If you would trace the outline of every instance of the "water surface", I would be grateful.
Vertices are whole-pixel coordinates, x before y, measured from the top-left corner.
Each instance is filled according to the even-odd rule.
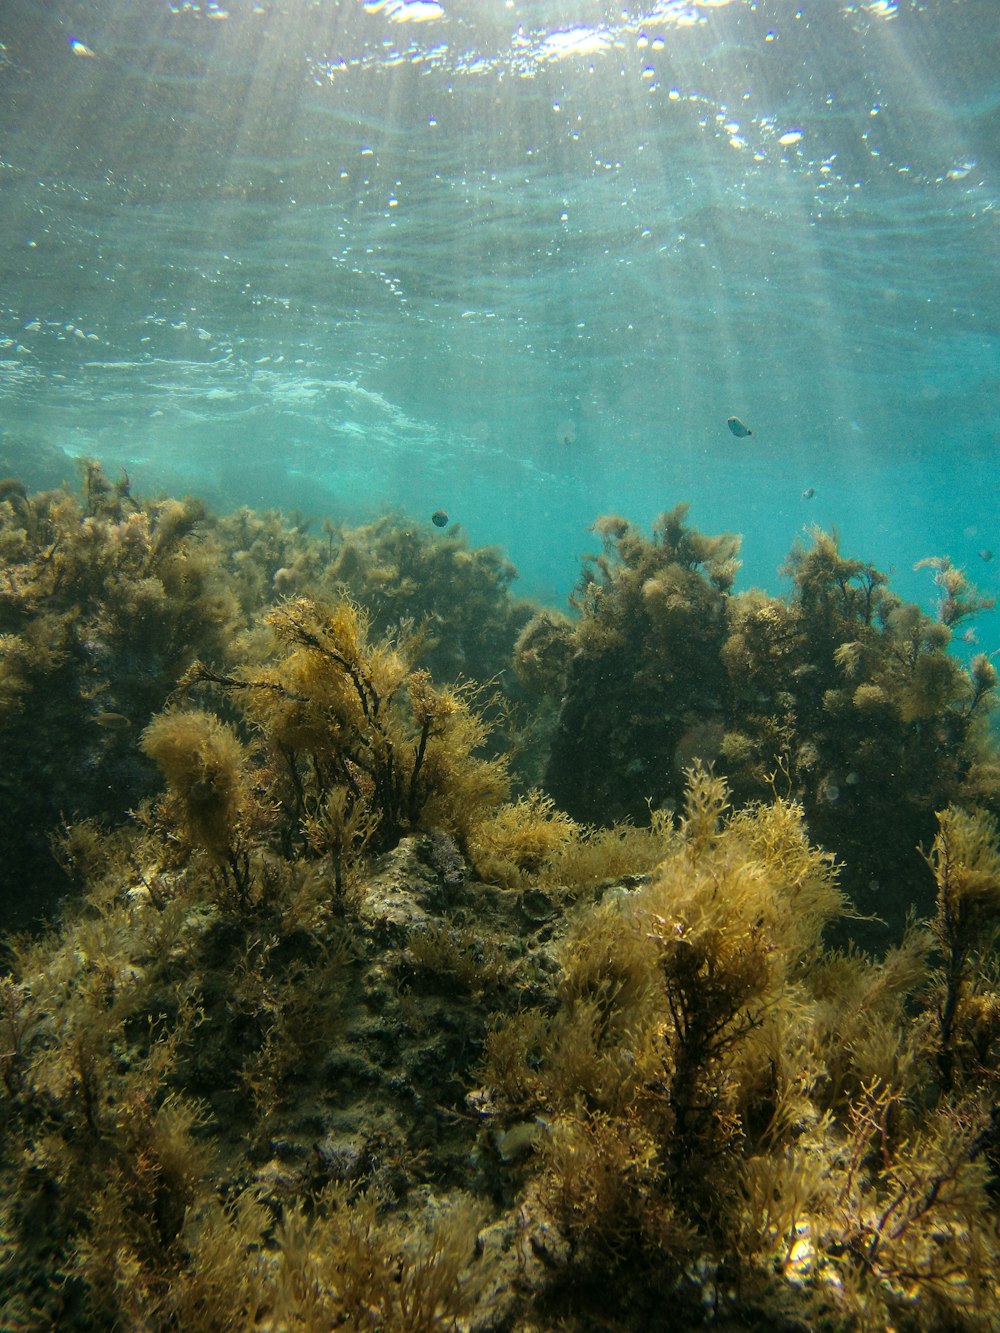
[[[778,564],[808,523],[838,526],[846,549],[893,571],[896,588],[927,603],[934,592],[915,560],[946,552],[992,590],[997,568],[977,553],[1000,547],[997,470],[1000,370],[1000,17],[994,0],[800,5],[719,0],[639,6],[482,0],[172,4],[157,0],[8,0],[0,13],[0,469],[46,485],[88,454],[129,470],[138,491],[196,491],[219,505],[275,505],[350,519],[400,504],[422,519],[441,506],[478,542],[501,542],[521,571],[524,590],[562,597],[572,584],[596,514],[617,511],[641,522],[685,499],[699,527],[745,534],[742,585],[780,586]],[[725,423],[735,413],[754,431],[737,440]]]

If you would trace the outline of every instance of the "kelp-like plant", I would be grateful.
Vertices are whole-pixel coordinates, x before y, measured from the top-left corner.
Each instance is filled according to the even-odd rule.
[[[63,490],[31,494],[10,478],[0,489],[0,752],[0,863],[5,867],[0,922],[22,924],[39,914],[66,885],[49,853],[48,839],[64,818],[93,817],[118,822],[152,788],[153,771],[136,752],[135,737],[174,686],[178,675],[199,653],[225,662],[238,612],[203,530],[204,508],[195,500],[142,502],[133,497],[127,476],[111,482],[93,460],[85,463],[82,497]]]
[[[369,642],[367,617],[360,607],[346,600],[327,606],[304,598],[282,603],[264,618],[277,647],[277,663],[223,673],[196,662],[183,677],[184,692],[199,684],[213,686],[238,710],[255,741],[260,765],[251,776],[248,756],[237,753],[232,736],[202,713],[180,709],[158,716],[144,735],[145,748],[160,763],[175,798],[174,811],[189,844],[202,846],[231,868],[241,863],[250,874],[242,831],[252,786],[256,810],[270,809],[271,839],[286,855],[329,857],[335,897],[342,897],[351,864],[365,848],[392,848],[404,832],[427,827],[441,828],[464,842],[474,826],[506,796],[509,784],[504,760],[478,757],[490,725],[476,706],[480,693],[475,686],[438,686],[412,663],[412,644],[403,636]]]
[[[725,676],[720,656],[726,630],[725,603],[738,566],[739,538],[733,535],[707,536],[686,524],[687,505],[679,505],[656,520],[651,539],[622,517],[602,517],[594,527],[603,540],[603,552],[587,559],[574,601],[581,615],[574,626],[550,619],[532,622],[519,641],[519,669],[526,680],[538,680],[541,663],[547,663],[544,686],[563,695],[545,778],[546,791],[573,817],[593,824],[646,816],[649,806],[678,801],[683,791],[682,763],[675,763],[680,748],[687,763],[697,755],[683,748],[694,724],[721,719],[725,701]]]
[[[985,654],[976,654],[967,668],[949,649],[954,633],[969,617],[992,606],[948,560],[926,561],[948,585],[934,617],[893,595],[879,570],[841,553],[836,535],[813,530],[811,545],[794,547],[787,566],[794,592],[787,606],[771,600],[733,606],[733,631],[723,651],[732,683],[732,727],[747,750],[732,749],[727,767],[738,796],[763,795],[767,774],[781,768],[802,801],[812,836],[838,853],[845,863],[843,882],[862,911],[887,918],[898,936],[911,904],[928,914],[935,889],[914,849],[933,837],[935,812],[954,802],[997,803],[996,745],[985,723],[997,685],[997,669]],[[775,634],[761,633],[762,621],[781,625]]]
[[[323,535],[310,533],[310,519],[245,509],[218,518],[193,498],[145,501],[134,494],[127,474],[111,480],[94,459],[83,462],[81,495],[62,490],[33,494],[14,476],[0,481],[0,746],[8,760],[0,776],[0,858],[13,884],[31,885],[29,893],[3,895],[0,920],[27,922],[66,886],[49,853],[49,838],[64,819],[91,818],[119,821],[152,790],[153,775],[135,740],[194,659],[208,660],[224,674],[236,657],[253,655],[252,640],[237,638],[266,610],[294,597],[362,603],[374,637],[394,635],[407,642],[407,660],[465,697],[458,679],[499,680],[530,609],[509,594],[516,571],[497,548],[473,548],[454,524],[445,534],[394,513],[357,528],[324,523]],[[320,825],[350,824],[356,804],[342,794],[314,814]],[[516,729],[508,713],[492,746],[496,754]],[[334,839],[349,843],[364,836],[360,826]],[[511,673],[509,695],[520,688]]]
[[[933,929],[944,965],[928,992],[928,930],[919,927],[882,962],[825,949],[821,935],[846,907],[831,859],[806,838],[801,808],[781,799],[731,812],[722,780],[696,769],[680,826],[649,882],[613,890],[571,922],[559,949],[558,1009],[521,1012],[496,1023],[486,1045],[486,1075],[505,1124],[533,1118],[536,1171],[521,1199],[544,1263],[601,1310],[618,1308],[625,1290],[634,1308],[658,1309],[668,1292],[682,1326],[695,1326],[708,1299],[716,1314],[756,1327],[991,1329],[1000,1317],[1000,1233],[995,1210],[997,1046],[973,1037],[989,973],[980,952],[995,933],[999,851],[991,821],[947,812],[931,857],[939,884],[939,910]]]
[[[114,839],[89,824],[64,830],[58,851],[80,884],[80,900],[48,938],[14,945],[0,997],[0,1324],[15,1327],[210,1329],[251,1327],[264,1320],[317,1331],[337,1323],[420,1332],[450,1327],[476,1297],[476,1232],[482,1210],[468,1200],[421,1209],[418,1197],[396,1206],[418,1180],[420,1122],[437,1123],[437,1089],[424,1107],[427,1040],[408,1033],[397,987],[414,969],[386,944],[404,929],[384,926],[380,908],[345,901],[363,848],[393,849],[402,866],[384,899],[405,903],[415,923],[413,946],[436,926],[411,883],[423,864],[422,892],[442,898],[462,893],[468,871],[453,841],[509,794],[504,765],[472,753],[487,732],[470,690],[436,687],[409,662],[408,645],[397,638],[369,641],[364,613],[347,601],[325,606],[300,599],[271,612],[272,661],[223,671],[195,665],[180,696],[144,729],[140,743],[165,778],[166,793]],[[344,1167],[334,1142],[346,1116],[363,1145]],[[483,931],[469,929],[468,990],[475,986]],[[454,1095],[461,1102],[464,1036],[455,1041]],[[262,1167],[271,1155],[293,1165],[293,1176]],[[496,965],[512,976],[503,947],[495,945]],[[398,849],[403,832],[434,829]],[[462,1016],[463,1029],[475,1033],[483,1018]],[[369,1026],[370,1004],[381,1010],[379,1032]]]
[[[938,814],[938,831],[927,858],[937,886],[936,914],[930,924],[940,960],[936,991],[938,1027],[937,1069],[943,1092],[950,1093],[957,1086],[976,1085],[995,1067],[1000,1027],[1000,997],[987,969],[1000,931],[1000,843],[996,821],[980,812],[973,815],[954,806]]]
[[[157,763],[167,782],[168,792],[160,811],[187,847],[203,849],[217,873],[243,903],[247,904],[252,884],[250,856],[255,823],[260,825],[263,809],[250,792],[248,755],[233,729],[205,710],[177,709],[158,714],[141,735],[142,750]]]
[[[445,531],[397,511],[357,527],[333,526],[329,528],[331,560],[321,594],[328,597],[345,596],[367,607],[374,633],[396,632],[401,625],[411,623],[422,635],[420,663],[438,681],[453,681],[461,677],[487,682],[507,667],[515,638],[535,608],[510,594],[518,572],[497,546],[471,547],[460,525],[452,522]]]
[[[510,595],[517,571],[497,546],[472,547],[457,523],[444,530],[400,512],[387,513],[368,523],[353,526],[323,519],[321,532],[313,532],[308,518],[242,509],[213,521],[212,529],[219,542],[222,560],[249,620],[267,606],[287,598],[309,596],[333,603],[345,598],[365,607],[372,633],[378,637],[410,626],[420,634],[420,663],[437,681],[454,681],[460,677],[488,681],[507,667],[513,642],[534,608]]]
[[[1000,909],[1000,854],[994,822],[976,812],[944,811],[929,857],[939,889],[938,915],[880,960],[824,947],[823,933],[845,908],[831,856],[809,843],[800,806],[781,798],[732,810],[724,781],[700,766],[692,772],[682,817],[593,848],[598,863],[632,855],[633,875],[584,889],[567,917],[549,874],[586,854],[586,841],[540,796],[494,810],[470,839],[503,863],[516,841],[514,891],[455,877],[455,844],[428,831],[379,859],[362,895],[335,911],[331,865],[294,823],[283,853],[284,810],[263,718],[253,738],[239,707],[228,725],[207,709],[164,714],[146,733],[169,784],[164,811],[107,840],[92,826],[66,831],[61,852],[87,887],[50,937],[14,943],[0,993],[0,1315],[4,1327],[148,1328],[189,1332],[258,1326],[439,1330],[463,1325],[639,1329],[668,1303],[679,1328],[726,1320],[741,1327],[991,1332],[1000,1318],[996,1084],[1000,1054],[990,950]],[[275,665],[234,671],[222,700],[253,699],[251,679],[291,690],[282,646]],[[246,850],[249,891],[234,893],[233,848]],[[411,765],[420,732],[398,690]],[[466,1096],[484,1036],[486,1085]],[[542,897],[548,919],[531,927],[521,912]],[[313,636],[335,609],[311,608]],[[357,668],[365,668],[372,646],[359,639]]]
[[[807,1002],[803,979],[819,952],[821,929],[844,909],[834,881],[831,858],[808,845],[799,808],[781,801],[728,816],[726,784],[701,767],[694,771],[681,827],[647,886],[616,896],[582,914],[562,945],[561,1008],[538,1043],[539,1069],[529,1080],[522,1068],[518,1084],[533,1087],[538,1110],[552,1117],[555,1144],[572,1124],[611,1117],[629,1139],[635,1134],[652,1146],[644,1171],[650,1193],[632,1204],[643,1214],[662,1206],[686,1228],[721,1226],[734,1201],[725,1191],[750,1132],[782,1138],[803,1110],[802,1054],[793,1046],[783,1051],[781,1032]],[[601,1225],[598,1200],[568,1202],[567,1181],[552,1181],[565,1223],[574,1235],[573,1215],[578,1206],[590,1220],[573,1244],[599,1243],[599,1225],[621,1227],[623,1215],[615,1205]]]
[[[218,1016],[198,987],[211,984],[190,914],[137,892],[131,902],[114,901],[98,890],[81,915],[63,922],[62,936],[20,946],[13,961],[23,980],[0,979],[0,1040],[11,1043],[0,1066],[0,1171],[4,1184],[0,1206],[0,1323],[5,1328],[151,1329],[191,1333],[255,1327],[258,1323],[320,1332],[343,1323],[361,1329],[400,1328],[422,1333],[445,1328],[475,1300],[478,1290],[474,1250],[483,1211],[466,1194],[414,1221],[414,1210],[395,1216],[384,1191],[335,1185],[280,1203],[258,1183],[246,1186],[250,1155],[229,1162],[210,1142],[224,1129],[207,1104],[185,1093],[196,1047],[218,1040]],[[278,1009],[287,1037],[291,1008],[264,967],[253,979],[256,1003]],[[251,989],[239,975],[220,973],[227,1011],[246,1003]],[[218,1107],[226,1103],[225,1068],[216,1063],[207,1089]],[[251,1116],[241,1098],[236,1139],[242,1143]],[[273,935],[252,941],[256,952],[288,945]],[[296,989],[317,991],[315,974]],[[312,1016],[321,1037],[332,1029]]]
[[[978,652],[966,667],[949,649],[956,632],[993,604],[946,558],[925,561],[942,593],[935,617],[898,599],[876,567],[843,554],[836,534],[813,529],[808,542],[795,545],[785,568],[793,583],[788,597],[732,592],[739,542],[732,536],[707,537],[689,526],[684,505],[659,518],[650,538],[619,517],[599,520],[605,551],[587,561],[576,597],[577,621],[540,612],[521,633],[514,664],[526,686],[559,701],[544,785],[558,805],[579,820],[606,824],[626,816],[642,824],[659,808],[675,809],[683,792],[683,769],[695,759],[714,760],[740,804],[769,799],[775,784],[802,803],[811,834],[845,862],[842,882],[862,913],[885,919],[898,939],[916,891],[920,911],[929,911],[934,889],[915,848],[933,837],[935,812],[954,801],[1000,807],[1000,756],[986,722],[999,679],[992,658]]]

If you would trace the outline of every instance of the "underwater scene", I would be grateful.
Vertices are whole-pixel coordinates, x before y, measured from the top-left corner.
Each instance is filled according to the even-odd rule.
[[[151,1333],[644,1333],[649,1329],[771,1333],[993,1333],[1000,1325],[1000,16],[996,0],[656,0],[635,7],[569,0],[2,0],[0,36],[0,1330]]]

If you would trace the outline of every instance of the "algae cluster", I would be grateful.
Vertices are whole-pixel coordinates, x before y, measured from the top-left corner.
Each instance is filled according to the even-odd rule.
[[[947,559],[928,559],[941,593],[935,618],[896,597],[876,568],[841,554],[836,535],[815,529],[808,544],[795,546],[785,567],[793,585],[789,597],[731,591],[740,541],[732,535],[708,537],[687,526],[685,505],[662,516],[649,538],[624,519],[606,518],[596,525],[605,549],[586,563],[576,597],[577,619],[556,622],[544,611],[521,633],[515,661],[525,683],[559,699],[544,784],[561,808],[581,820],[646,819],[649,806],[677,807],[691,760],[713,761],[728,777],[738,803],[761,799],[776,789],[802,802],[811,836],[843,859],[842,881],[860,910],[889,920],[897,935],[912,904],[929,913],[934,889],[916,850],[933,836],[935,812],[953,801],[1000,809],[1000,767],[986,718],[997,683],[997,670],[986,654],[976,654],[966,669],[948,648],[958,630],[991,605]]]
[[[196,657],[222,669],[254,654],[251,631],[263,611],[302,589],[322,599],[357,598],[378,631],[405,630],[419,640],[423,666],[441,680],[493,678],[509,667],[512,643],[532,610],[509,595],[514,571],[495,548],[471,549],[459,529],[421,534],[399,517],[387,516],[358,529],[334,528],[312,537],[305,522],[246,510],[216,518],[194,498],[145,501],[133,497],[127,476],[111,482],[93,460],[83,464],[82,496],[60,489],[31,495],[14,477],[0,483],[0,748],[6,758],[0,776],[0,862],[4,872],[0,925],[23,925],[55,901],[66,886],[50,855],[49,837],[64,819],[93,818],[114,824],[154,788],[155,772],[135,741]]]
[[[246,511],[219,520],[192,501],[140,502],[90,464],[82,498],[7,485],[1,504],[0,730],[26,794],[20,816],[36,835],[30,857],[7,815],[7,891],[37,905],[43,835],[65,877],[59,920],[8,941],[0,997],[0,1325],[14,1329],[236,1330],[640,1329],[670,1310],[672,1328],[991,1330],[1000,1320],[1000,1181],[997,754],[987,721],[997,675],[984,655],[964,667],[948,650],[953,632],[985,602],[944,558],[929,564],[942,595],[936,618],[898,602],[877,570],[842,556],[834,535],[818,532],[789,558],[790,596],[734,592],[738,539],[697,534],[678,507],[647,537],[621,518],[600,521],[605,550],[588,563],[570,614],[516,602],[503,559],[391,515],[356,530],[309,526]],[[878,957],[859,948],[859,910],[891,917]],[[533,749],[517,751],[516,707],[529,714]]]
[[[62,818],[120,816],[149,790],[149,775],[135,754],[134,735],[164,699],[196,651],[224,659],[238,618],[235,600],[201,531],[205,515],[199,502],[169,499],[141,505],[132,498],[127,476],[112,484],[94,463],[86,465],[82,497],[60,490],[30,495],[12,479],[0,484],[0,687],[0,859],[4,878],[0,919],[6,924],[27,922],[63,887],[53,876],[48,838]]]

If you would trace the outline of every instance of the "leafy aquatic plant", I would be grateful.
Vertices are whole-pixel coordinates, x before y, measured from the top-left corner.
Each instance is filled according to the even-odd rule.
[[[139,500],[125,474],[111,481],[93,459],[84,461],[81,496],[63,490],[32,494],[14,477],[0,484],[0,734],[6,761],[0,778],[0,853],[11,885],[0,903],[0,919],[10,924],[31,920],[67,888],[48,846],[63,821],[94,818],[117,823],[151,791],[155,773],[135,741],[195,658],[209,660],[223,673],[235,660],[266,651],[266,631],[249,634],[250,624],[274,604],[307,592],[337,603],[349,590],[364,599],[374,632],[405,636],[411,659],[438,680],[500,677],[528,610],[508,593],[515,572],[495,548],[472,549],[457,530],[440,537],[418,532],[398,514],[359,528],[326,526],[324,537],[310,535],[308,520],[246,510],[215,518],[196,499]],[[346,797],[335,795],[329,808],[312,812],[317,820],[334,826],[352,817]],[[346,837],[348,844],[363,835],[357,828]]]
[[[580,612],[568,650],[565,625],[549,626],[547,654],[565,681],[558,721],[554,730],[544,786],[559,806],[575,818],[588,823],[610,823],[623,818],[643,819],[649,807],[677,801],[683,789],[682,764],[674,761],[692,724],[723,716],[726,679],[720,656],[726,632],[725,604],[738,564],[739,538],[729,535],[708,538],[687,525],[685,504],[659,517],[650,539],[621,517],[601,518],[595,528],[603,539],[604,552],[587,560],[574,602]],[[521,640],[522,673],[542,642],[537,633]],[[684,751],[688,763],[696,754]]]
[[[151,788],[152,770],[135,752],[134,737],[166,697],[180,673],[199,652],[225,661],[236,618],[236,606],[200,533],[205,512],[197,502],[170,500],[141,503],[132,496],[126,477],[111,483],[93,461],[86,463],[82,499],[60,490],[33,494],[9,482],[0,503],[0,743],[5,759],[0,776],[0,855],[7,877],[0,918],[8,924],[30,920],[66,887],[49,852],[48,838],[66,816],[118,819]]]
[[[427,672],[412,665],[413,642],[400,636],[370,642],[367,615],[349,600],[327,606],[302,598],[277,605],[265,618],[278,650],[276,663],[222,673],[197,662],[184,674],[183,689],[211,685],[239,710],[255,739],[261,761],[255,777],[249,771],[250,758],[231,732],[203,711],[173,710],[155,719],[144,735],[144,748],[160,765],[168,781],[172,801],[161,813],[178,827],[191,846],[203,846],[239,883],[242,897],[249,893],[251,837],[245,830],[269,810],[267,839],[286,853],[329,858],[335,896],[342,897],[351,866],[362,851],[393,847],[405,831],[440,827],[464,841],[509,789],[504,760],[478,756],[490,727],[476,707],[476,686],[435,686]]]
[[[350,600],[364,607],[374,635],[398,634],[405,628],[419,636],[420,665],[437,681],[452,682],[461,677],[487,682],[507,668],[513,644],[534,608],[510,595],[517,571],[497,547],[472,547],[457,524],[444,533],[423,527],[403,513],[387,513],[368,523],[353,526],[324,520],[321,535],[311,534],[309,521],[295,521],[273,511],[260,513],[245,508],[212,521],[222,559],[248,620],[281,599],[308,596],[326,601]]]
[[[913,900],[929,911],[934,888],[915,849],[933,836],[935,811],[955,800],[1000,806],[1000,766],[996,744],[985,722],[997,684],[996,667],[982,652],[966,666],[949,650],[956,628],[990,604],[947,559],[928,561],[943,592],[936,618],[890,593],[885,574],[841,553],[836,534],[813,530],[810,543],[794,547],[787,565],[793,588],[788,597],[732,592],[738,539],[704,536],[688,526],[683,505],[659,520],[650,538],[618,517],[599,521],[606,551],[587,562],[576,598],[577,621],[537,615],[520,637],[514,661],[526,684],[559,700],[544,785],[557,804],[580,821],[607,824],[624,817],[643,823],[660,807],[675,808],[682,792],[684,767],[698,759],[713,761],[727,775],[738,803],[765,799],[777,788],[801,800],[811,834],[844,860],[843,883],[861,911],[884,918],[897,938]]]
[[[608,520],[573,620],[550,613],[524,627],[517,656],[524,687],[550,690],[556,736],[591,723],[606,749],[578,745],[579,771],[561,775],[570,798],[603,764],[637,821],[586,823],[541,789],[512,796],[507,764],[489,749],[485,695],[428,670],[429,618],[401,625],[422,595],[397,582],[409,544],[388,531],[382,549],[399,554],[379,616],[347,597],[332,524],[325,544],[275,516],[246,515],[219,529],[187,501],[144,506],[93,469],[80,502],[7,490],[0,536],[16,554],[3,604],[7,717],[30,719],[41,685],[80,708],[80,626],[114,639],[108,681],[127,655],[129,618],[149,605],[173,616],[172,571],[213,570],[195,593],[230,589],[201,624],[208,651],[176,639],[181,688],[141,731],[142,759],[159,769],[165,790],[114,831],[93,820],[63,824],[53,846],[75,893],[49,934],[11,942],[0,987],[0,1322],[6,1327],[171,1330],[491,1327],[642,1328],[670,1309],[680,1327],[725,1320],[756,1328],[991,1330],[1000,1318],[996,1083],[1000,1061],[1000,1002],[995,960],[1000,855],[994,818],[972,804],[997,790],[984,723],[997,674],[982,654],[965,669],[947,652],[951,633],[982,600],[942,562],[942,613],[935,619],[895,601],[881,578],[820,533],[794,566],[790,598],[732,593],[736,539],[700,537],[676,509],[647,537],[622,520]],[[828,943],[874,855],[902,904],[925,881],[936,904],[878,958]],[[848,806],[870,770],[891,790],[899,826],[887,854],[889,799],[824,839],[851,858],[838,868],[812,825]],[[65,504],[96,567],[65,565],[49,586],[51,507]],[[614,730],[638,745],[656,709],[652,755],[670,771],[656,790]],[[100,723],[105,746],[122,745],[149,713],[119,731]],[[924,848],[901,856],[911,808]]]
[[[1000,1315],[1000,1235],[996,1215],[995,1044],[976,1046],[949,1022],[949,977],[962,975],[952,1013],[982,988],[989,968],[980,951],[996,933],[997,830],[990,821],[948,812],[931,856],[939,883],[939,910],[933,929],[944,965],[924,1011],[930,942],[924,925],[881,962],[824,947],[823,932],[846,907],[830,856],[809,845],[800,807],[782,800],[731,811],[724,783],[703,769],[693,772],[683,819],[658,869],[643,883],[610,891],[571,920],[559,946],[558,1006],[498,1019],[487,1043],[485,1073],[504,1124],[535,1117],[534,1172],[525,1182],[521,1201],[534,1244],[567,1292],[583,1290],[592,1312],[620,1310],[625,1291],[633,1308],[655,1309],[669,1293],[680,1326],[697,1326],[707,1291],[716,1313],[756,1327],[989,1329]]]

